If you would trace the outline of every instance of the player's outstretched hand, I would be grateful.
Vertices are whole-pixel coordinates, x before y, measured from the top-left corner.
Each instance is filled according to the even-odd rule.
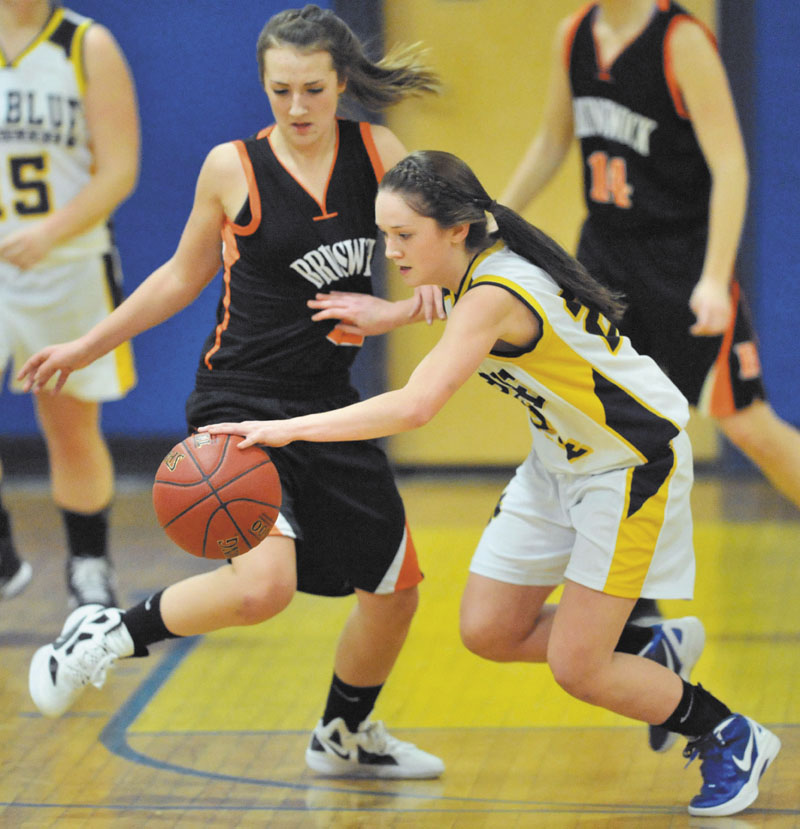
[[[696,321],[690,328],[690,334],[697,336],[719,336],[725,332],[730,322],[732,310],[729,288],[719,283],[701,278],[698,282],[693,291],[689,302],[690,308],[695,315]]]
[[[409,316],[413,318],[421,311],[427,324],[430,325],[436,319],[445,320],[446,316],[443,305],[441,287],[434,285],[422,285],[415,288],[414,296],[415,304]]]
[[[69,342],[46,347],[29,358],[17,374],[17,379],[23,382],[23,391],[37,393],[43,390],[54,374],[60,373],[52,389],[54,393],[60,391],[72,371],[85,367],[92,361],[79,340],[74,340]]]
[[[332,291],[328,293],[318,293],[314,299],[308,301],[308,307],[318,310],[311,318],[315,321],[332,319],[341,320],[337,328],[345,333],[366,336],[373,336],[385,333],[398,326],[397,314],[394,303],[369,294],[350,292]]]
[[[271,446],[282,446],[292,441],[287,428],[288,421],[282,420],[275,421],[252,421],[217,423],[200,427],[197,431],[212,434],[228,434],[242,436],[243,440],[237,444],[238,448],[243,449],[256,443]]]

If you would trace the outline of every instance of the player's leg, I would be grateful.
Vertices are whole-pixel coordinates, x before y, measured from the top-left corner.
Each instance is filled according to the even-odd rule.
[[[3,503],[0,493],[0,600],[12,598],[22,592],[31,580],[32,574],[32,569],[29,563],[20,558],[13,540],[11,522],[11,518]],[[2,466],[0,462],[0,482],[2,479]]]
[[[47,716],[59,716],[71,707],[88,685],[102,686],[109,668],[120,658],[148,655],[148,646],[167,639],[204,633],[230,626],[257,624],[279,613],[291,602],[296,582],[293,539],[272,536],[229,565],[225,564],[212,571],[188,578],[154,594],[128,610],[91,605],[80,606],[68,617],[57,641],[36,651],[29,670],[29,689],[37,708]]]
[[[767,402],[757,399],[748,406],[731,414],[716,418],[716,423],[729,440],[736,446],[760,469],[777,491],[778,491],[800,508],[800,431],[779,417]]]
[[[72,606],[95,603],[111,606],[118,604],[114,593],[115,579],[108,549],[108,512],[114,490],[114,475],[111,455],[100,428],[100,406],[97,402],[83,400],[64,393],[56,395],[47,394],[36,396],[37,415],[46,442],[49,460],[52,495],[63,516],[68,542],[67,580]]]
[[[389,734],[382,722],[370,720],[370,715],[405,641],[418,601],[416,585],[390,594],[375,594],[357,589],[357,603],[347,620],[338,643],[334,663],[334,673],[323,715],[314,732],[306,752],[307,765],[319,773],[340,776],[411,779],[439,777],[445,766],[439,758]]]

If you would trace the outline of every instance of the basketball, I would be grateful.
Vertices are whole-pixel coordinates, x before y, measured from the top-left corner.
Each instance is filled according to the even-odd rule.
[[[173,447],[158,467],[153,488],[153,504],[157,519],[169,538],[185,551],[195,556],[213,559],[230,559],[246,552],[259,543],[268,535],[277,518],[282,498],[281,485],[275,466],[266,448],[256,445],[242,449],[236,448],[241,436],[198,434],[191,435]]]

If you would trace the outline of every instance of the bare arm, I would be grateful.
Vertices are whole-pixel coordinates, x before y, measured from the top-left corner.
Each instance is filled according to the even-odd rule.
[[[709,231],[703,270],[689,304],[698,319],[691,333],[711,335],[724,333],[730,318],[729,289],[746,210],[748,183],[747,159],[727,76],[717,51],[704,32],[696,25],[686,22],[677,28],[671,42],[671,54],[676,78],[700,145],[711,173],[711,185]]]
[[[337,410],[287,420],[216,424],[200,428],[208,433],[245,435],[245,439],[238,444],[242,449],[255,442],[278,446],[297,440],[324,442],[368,439],[415,429],[429,422],[475,371],[498,340],[530,339],[535,333],[535,320],[511,294],[494,286],[483,286],[462,296],[450,317],[440,340],[416,368],[404,387]]]
[[[571,145],[574,131],[570,85],[563,53],[569,22],[565,20],[560,25],[553,43],[550,74],[543,117],[540,127],[498,201],[521,213],[553,176],[561,165]]]
[[[0,257],[23,269],[30,268],[46,256],[53,247],[87,230],[106,218],[132,191],[138,178],[140,141],[138,113],[133,81],[123,54],[110,32],[100,24],[93,24],[85,34],[84,51],[87,83],[84,104],[93,151],[93,173],[87,184],[65,205],[38,222],[3,239],[0,245]]]
[[[120,306],[83,336],[71,342],[48,347],[30,358],[21,369],[18,379],[25,379],[25,391],[40,391],[54,373],[61,373],[55,390],[60,389],[70,372],[87,365],[125,341],[169,318],[191,303],[216,274],[220,266],[220,230],[224,222],[223,193],[237,175],[243,176],[235,148],[227,144],[218,146],[209,153],[199,174],[193,207],[174,255],[147,278]]]

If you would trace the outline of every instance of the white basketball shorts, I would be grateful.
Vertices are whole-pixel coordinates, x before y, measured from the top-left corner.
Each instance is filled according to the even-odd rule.
[[[0,378],[10,362],[9,388],[16,392],[22,392],[22,384],[16,380],[16,375],[26,360],[45,346],[71,340],[82,335],[111,312],[119,298],[120,273],[116,254],[107,254],[45,268],[22,271],[5,263],[0,263]],[[137,381],[130,344],[125,343],[88,366],[72,373],[65,384],[63,392],[85,401],[109,401],[124,397]]]
[[[691,449],[687,435],[683,431],[671,442],[667,455],[642,466],[583,476],[550,473],[532,452],[505,489],[477,547],[469,570],[477,574],[515,585],[555,586],[566,579],[611,595],[630,598],[689,599],[693,594],[695,572],[690,495],[693,477]]]

